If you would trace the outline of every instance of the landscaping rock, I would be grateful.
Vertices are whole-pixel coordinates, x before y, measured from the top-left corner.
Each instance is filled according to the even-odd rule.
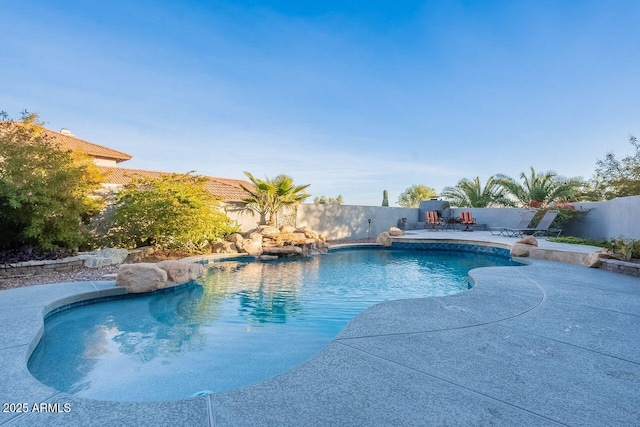
[[[528,244],[518,243],[514,243],[516,244],[513,244],[510,251],[510,255],[514,257],[528,257],[530,253],[530,251],[533,246]]]
[[[244,248],[244,244],[245,240],[244,238],[241,240],[239,240],[234,243],[236,247],[237,252],[245,252]]]
[[[190,271],[191,263],[181,261],[171,260],[167,260],[156,263],[156,265],[167,273],[167,286],[172,286],[187,283],[191,281],[190,276]]]
[[[524,237],[523,238],[516,242],[516,244],[524,244],[538,247],[538,242],[536,238],[533,236],[529,235]]]
[[[258,238],[261,242],[262,240],[262,234],[258,232],[252,232],[248,234],[247,238],[250,239],[257,240]]]
[[[391,227],[388,232],[390,236],[400,236],[404,235],[404,232],[400,229],[396,227]]]
[[[129,253],[127,249],[119,248],[105,248],[95,252],[95,256],[100,257],[108,258],[111,262],[112,265],[117,265],[123,263],[127,257]]]
[[[262,225],[264,226],[259,226],[257,231],[261,233],[262,234],[279,234],[280,232],[281,231],[277,228],[273,226],[268,226]]]
[[[317,232],[307,227],[302,227],[295,230],[296,232],[303,233],[307,238],[325,241],[325,238],[322,236]]]
[[[262,255],[257,258],[262,261],[277,260],[279,257],[275,255]]]
[[[242,237],[242,234],[238,233],[234,233],[227,236],[226,241],[234,244],[235,246],[235,252],[243,252],[244,241],[244,237]],[[229,250],[232,250],[232,247],[229,247]]]
[[[252,256],[260,256],[263,251],[263,244],[262,235],[258,234],[256,236],[249,239],[245,239],[243,242],[243,250],[248,254]]]
[[[216,242],[211,245],[212,247],[212,252],[215,253],[236,253],[238,252],[236,244],[234,243],[229,242],[225,241],[226,242]]]
[[[82,256],[86,258],[84,258],[83,265],[88,268],[97,268],[106,266],[113,265],[112,260],[108,258],[100,256]]]
[[[602,263],[602,258],[600,258],[600,252],[594,252],[585,256],[583,263],[586,267],[593,268],[599,268]]]
[[[390,247],[391,245],[391,240],[389,232],[383,232],[377,237],[376,242],[378,244],[380,244],[384,246]]]
[[[130,253],[126,249],[106,248],[90,253],[79,255],[79,258],[83,260],[83,265],[88,268],[97,268],[112,265],[118,265],[123,263]]]
[[[293,232],[291,233],[267,234],[263,235],[264,241],[272,241],[275,243],[274,246],[295,245],[304,244],[308,239],[304,233]],[[315,239],[310,239],[313,240],[315,243]]]
[[[303,249],[297,246],[283,246],[281,247],[275,247],[263,248],[263,254],[268,255],[286,256],[303,255]]]
[[[226,237],[226,241],[234,243],[242,242],[244,239],[242,235],[238,233],[233,233]]]
[[[116,286],[121,286],[126,288],[129,293],[138,293],[149,292],[166,287],[167,277],[167,272],[152,263],[139,263],[137,264],[121,264],[116,278]]]
[[[584,258],[583,265],[590,268],[597,268],[601,266],[603,259],[618,259],[619,256],[605,248],[604,248],[599,251],[589,254]]]
[[[203,265],[198,263],[189,263],[189,280],[191,281],[196,280],[200,277],[204,275],[205,270]]]
[[[279,229],[269,226],[260,226],[256,229],[251,231],[246,234],[244,240],[236,242],[237,249],[250,255],[255,256],[259,256],[263,253],[268,255],[291,256],[296,255],[303,256],[311,254],[326,252],[328,249],[325,238],[318,233],[306,227],[297,228],[285,225]],[[214,250],[220,250],[215,247]]]

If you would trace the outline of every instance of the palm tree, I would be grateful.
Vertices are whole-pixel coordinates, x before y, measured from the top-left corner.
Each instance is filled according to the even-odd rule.
[[[304,191],[310,184],[298,186],[294,185],[293,178],[285,174],[281,174],[272,179],[267,177],[263,180],[256,178],[250,173],[245,171],[244,173],[255,187],[250,189],[241,184],[241,187],[250,195],[244,201],[249,209],[253,209],[261,215],[261,223],[268,217],[267,225],[275,226],[276,213],[282,208],[300,203],[310,196]]]
[[[532,166],[528,177],[523,171],[520,176],[524,183],[520,183],[508,176],[501,174],[497,175],[498,184],[511,196],[518,202],[524,206],[529,206],[534,207],[543,206],[555,202],[569,200],[575,197],[579,188],[583,184],[583,180],[577,178],[567,179],[560,178],[556,173],[551,171],[538,173],[537,174]]]
[[[500,186],[495,177],[491,176],[487,180],[483,188],[478,176],[472,181],[465,178],[459,181],[455,187],[445,187],[440,195],[449,202],[455,207],[471,208],[472,207],[483,207],[503,206],[512,204],[505,196],[506,190]]]

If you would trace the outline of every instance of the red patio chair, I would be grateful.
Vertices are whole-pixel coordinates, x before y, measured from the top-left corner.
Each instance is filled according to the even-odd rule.
[[[435,231],[435,226],[437,225],[441,225],[443,224],[441,220],[439,219],[438,214],[436,211],[427,211],[426,214],[426,225],[431,225],[431,229]]]
[[[462,225],[466,225],[466,228],[461,231],[472,231],[469,226],[471,225],[475,225],[476,223],[476,219],[472,217],[472,213],[469,211],[464,211],[460,212],[460,222]]]

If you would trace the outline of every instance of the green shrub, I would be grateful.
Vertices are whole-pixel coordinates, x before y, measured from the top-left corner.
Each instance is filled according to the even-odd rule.
[[[80,225],[100,210],[101,200],[92,194],[98,189],[103,178],[91,158],[80,153],[63,150],[51,139],[47,137],[37,115],[24,112],[20,121],[11,121],[3,111],[0,115],[0,229],[2,233],[0,249],[14,249],[22,247],[32,247],[53,251],[56,247],[75,248],[86,240]]]
[[[551,237],[547,239],[547,241],[560,243],[564,243],[590,246],[603,247],[609,249],[613,248],[611,242],[604,240],[596,240],[571,236],[566,236],[562,237]]]
[[[238,231],[237,227],[220,208],[219,203],[205,188],[205,178],[189,174],[168,174],[157,178],[149,178],[139,177],[134,179],[117,194],[116,209],[112,226],[108,234],[108,240],[113,244],[132,247],[150,244],[162,249],[181,249],[191,252],[204,252],[208,250],[212,241]]]
[[[633,258],[640,259],[640,240],[631,239],[621,236],[616,239],[611,239],[612,251],[617,254],[621,255],[627,261]]]

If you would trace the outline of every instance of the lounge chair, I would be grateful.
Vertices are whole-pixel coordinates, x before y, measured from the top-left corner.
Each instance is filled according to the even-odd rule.
[[[523,215],[520,222],[513,228],[501,227],[488,227],[489,230],[492,235],[502,235],[506,236],[508,235],[506,230],[510,230],[514,229],[516,230],[526,228],[529,226],[536,213],[536,210],[526,210]]]
[[[441,225],[443,224],[441,220],[439,219],[438,214],[436,211],[427,211],[425,215],[426,215],[426,222],[425,226],[430,225],[431,225],[431,229],[435,231],[435,226],[437,225]]]
[[[559,211],[555,210],[548,210],[544,215],[538,224],[535,228],[523,228],[505,229],[505,231],[509,237],[521,236],[524,234],[530,234],[536,236],[548,233],[552,233],[559,237],[562,231],[561,229],[551,229],[549,228],[559,213]]]
[[[468,226],[477,224],[476,223],[476,219],[472,217],[472,213],[469,211],[464,211],[460,212],[460,224],[464,225],[467,227],[461,231],[474,231]]]

